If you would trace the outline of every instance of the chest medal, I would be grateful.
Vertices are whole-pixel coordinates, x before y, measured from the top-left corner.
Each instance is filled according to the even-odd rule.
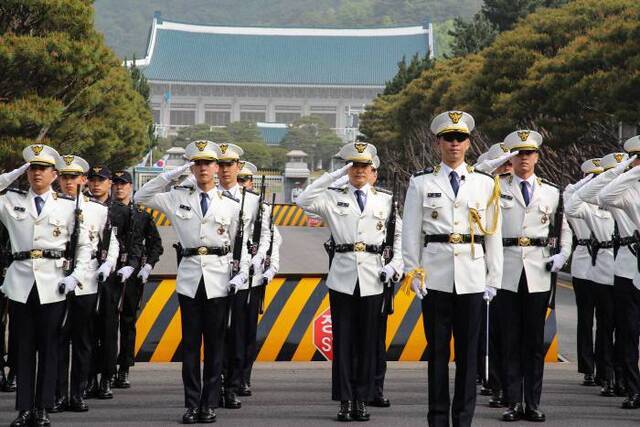
[[[55,227],[52,233],[54,237],[59,237],[61,235],[61,231],[59,227]]]
[[[379,221],[376,226],[377,230],[379,231],[383,229],[384,225],[382,222],[383,221]]]
[[[431,216],[433,219],[437,219],[438,217],[438,213],[437,211],[433,211],[431,214]]]
[[[220,226],[217,231],[218,234],[220,235],[224,234],[225,230],[224,227]]]

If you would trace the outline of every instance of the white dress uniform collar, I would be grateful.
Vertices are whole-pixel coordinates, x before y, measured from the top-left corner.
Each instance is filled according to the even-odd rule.
[[[349,191],[355,195],[355,192],[358,190],[362,191],[364,193],[365,199],[365,201],[371,186],[368,183],[363,186],[364,187],[358,188],[357,188],[350,183],[348,185]]]
[[[217,187],[217,191],[221,192],[219,193],[225,193],[223,192],[228,191],[234,198],[239,199],[241,198],[241,185],[237,184],[233,186],[229,189],[225,189],[220,183]]]
[[[455,171],[458,175],[461,186],[466,181],[462,177],[468,174],[468,170],[466,162],[464,162],[455,169],[453,169],[449,166],[442,161],[440,164],[442,175],[449,179],[451,171]]]
[[[48,189],[45,193],[41,194],[37,194],[30,188],[28,192],[29,199],[33,201],[35,197],[39,197],[45,202],[48,200],[49,196],[52,192],[51,188]]]
[[[537,175],[533,174],[528,178],[526,180],[514,174],[513,174],[516,185],[520,190],[521,186],[521,182],[525,181],[529,183],[528,189],[529,193],[529,199],[532,200],[534,192],[534,188],[536,184],[536,176]]]

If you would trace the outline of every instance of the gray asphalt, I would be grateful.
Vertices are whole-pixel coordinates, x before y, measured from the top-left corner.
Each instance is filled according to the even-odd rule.
[[[276,363],[257,363],[253,380],[254,397],[243,398],[243,408],[239,410],[218,409],[218,423],[228,426],[290,427],[303,425],[307,427],[337,425],[333,419],[338,405],[330,400],[330,364],[326,362],[291,363],[280,362]],[[575,313],[572,290],[560,287],[558,297],[558,320],[561,352],[568,362],[564,363],[546,364],[542,403],[548,419],[545,425],[566,427],[613,426],[640,426],[640,410],[628,411],[617,408],[623,399],[598,397],[598,389],[579,385],[581,378],[576,372],[575,359]],[[89,400],[91,410],[85,414],[67,413],[51,415],[52,423],[59,425],[97,425],[102,426],[175,425],[179,423],[183,409],[183,395],[179,364],[171,363],[137,364],[130,373],[134,388],[127,390],[116,390],[114,399],[105,401]],[[426,363],[395,363],[390,363],[386,383],[386,393],[393,403],[390,409],[371,408],[372,419],[366,426],[426,426],[427,396]],[[504,424],[499,419],[501,411],[487,407],[487,397],[478,396],[474,426],[492,426]],[[0,425],[7,425],[16,414],[13,410],[15,394],[0,393]]]

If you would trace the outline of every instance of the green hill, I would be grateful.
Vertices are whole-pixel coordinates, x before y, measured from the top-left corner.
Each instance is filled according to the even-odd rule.
[[[419,25],[429,20],[435,24],[437,34],[443,35],[436,46],[437,53],[441,55],[447,46],[442,44],[449,24],[438,24],[459,16],[468,18],[482,6],[482,0],[273,0],[102,0],[95,0],[96,25],[104,34],[107,42],[121,57],[143,57],[149,28],[154,11],[159,10],[168,19],[194,23],[226,25],[275,26],[365,27],[374,26]]]

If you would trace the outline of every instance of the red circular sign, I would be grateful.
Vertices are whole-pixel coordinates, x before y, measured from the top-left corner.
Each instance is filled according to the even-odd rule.
[[[322,312],[314,319],[313,326],[313,342],[316,349],[324,356],[326,360],[332,360],[333,356],[332,329],[332,324],[330,308],[328,308]]]

